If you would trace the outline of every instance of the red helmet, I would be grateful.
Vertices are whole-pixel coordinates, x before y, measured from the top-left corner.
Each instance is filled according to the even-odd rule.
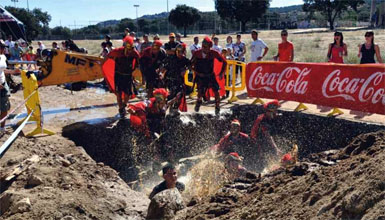
[[[236,125],[241,126],[240,121],[236,119],[232,120],[231,124],[235,124]]]
[[[211,39],[211,37],[210,39],[207,35],[203,40],[202,44],[208,44],[211,48],[213,44],[213,43]]]
[[[127,36],[123,39],[123,43],[128,44],[132,46],[134,44],[134,40],[131,36]]]
[[[163,45],[162,41],[158,40],[156,40],[153,42],[153,46],[156,46],[161,47]]]
[[[155,97],[163,97],[161,98],[166,99],[168,95],[168,93],[166,89],[162,88],[157,88],[159,89],[155,89],[153,93]]]
[[[278,100],[274,100],[269,102],[268,102],[263,105],[265,106],[263,106],[265,110],[274,109],[276,109],[280,107],[281,106]]]

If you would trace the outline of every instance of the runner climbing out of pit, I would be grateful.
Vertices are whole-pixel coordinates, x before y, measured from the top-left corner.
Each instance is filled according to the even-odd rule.
[[[168,92],[163,88],[158,88],[160,89],[155,89],[154,93],[154,97],[142,102],[131,105],[128,106],[128,111],[131,115],[130,116],[131,126],[135,128],[138,131],[145,134],[148,138],[155,133],[160,134],[163,130],[164,119],[166,114],[166,111],[168,107],[167,102]]]
[[[220,139],[219,143],[210,148],[212,149],[211,150],[216,153],[222,153],[226,155],[232,152],[237,152],[243,154],[241,155],[246,155],[247,153],[247,149],[250,145],[250,139],[248,135],[242,132],[241,131],[241,125],[239,120],[235,119],[231,121],[230,130],[225,136]]]
[[[139,54],[137,50],[133,46],[133,37],[128,36],[123,39],[123,47],[118,48],[113,50],[108,54],[108,58],[111,58],[115,60],[115,73],[114,77],[115,85],[115,93],[117,97],[117,100],[119,108],[119,113],[122,118],[125,116],[126,112],[125,108],[130,97],[130,96],[134,95],[134,90],[132,74],[139,62]]]
[[[214,71],[214,59],[216,59],[220,62],[222,62],[222,66],[219,77],[222,79],[224,75],[226,69],[227,63],[225,59],[217,52],[211,49],[212,45],[213,45],[212,41],[209,37],[205,37],[202,43],[202,49],[197,50],[193,55],[192,60],[191,58],[192,68],[196,75],[194,81],[197,85],[198,93],[198,97],[195,108],[195,111],[198,112],[202,103],[202,97],[206,94],[207,90],[211,88],[213,90],[215,97],[215,114],[219,116],[220,109],[220,105],[219,85],[216,79]]]
[[[259,157],[260,157],[260,163],[258,168],[263,169],[265,165],[267,165],[269,158],[273,159],[277,159],[282,152],[277,146],[272,136],[275,135],[276,131],[274,124],[277,122],[277,118],[278,114],[277,111],[280,106],[279,100],[273,100],[273,101],[265,103],[264,106],[265,113],[258,116],[252,128],[250,137],[251,136],[252,140],[256,143]]]
[[[178,177],[176,168],[175,167],[175,166],[169,163],[162,168],[162,172],[164,180],[164,181],[159,184],[160,185],[155,186],[149,196],[150,200],[151,199],[157,194],[163,191],[169,189],[176,188],[180,191],[178,192],[183,192],[185,189],[185,185],[177,180]]]
[[[144,50],[140,59],[140,66],[143,78],[143,84],[146,84],[147,93],[149,98],[153,98],[153,92],[154,88],[158,88],[161,86],[160,71],[163,66],[163,62],[166,57],[166,53],[164,49],[162,49],[162,42],[159,40],[155,40],[152,45]]]
[[[174,104],[170,108],[170,113],[174,113],[177,112],[178,108],[182,111],[186,112],[187,108],[185,96],[186,96],[186,90],[184,82],[184,76],[187,70],[191,68],[191,64],[190,60],[185,57],[186,44],[182,43],[177,45],[176,50],[176,56],[170,56],[166,58],[164,64],[164,68],[165,72],[162,78],[164,78],[166,82],[166,86],[170,93],[167,100],[171,100],[178,96],[178,97]]]

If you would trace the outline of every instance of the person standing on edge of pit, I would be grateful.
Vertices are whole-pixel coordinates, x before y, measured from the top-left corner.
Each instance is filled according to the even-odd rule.
[[[194,110],[198,113],[202,103],[202,99],[205,95],[208,89],[212,89],[215,95],[215,114],[219,116],[220,110],[220,104],[219,87],[214,71],[214,59],[216,59],[220,62],[222,62],[222,68],[219,76],[221,80],[224,75],[226,68],[227,64],[226,59],[222,57],[219,53],[212,49],[211,48],[213,43],[209,37],[205,37],[202,43],[202,49],[195,52],[191,60],[192,65],[192,69],[195,71],[196,75],[194,82],[197,84],[198,93],[196,105]]]
[[[327,52],[328,62],[339,63],[344,63],[343,56],[347,56],[348,55],[347,50],[347,46],[343,41],[343,36],[341,32],[335,32],[334,35],[334,42],[330,44],[329,45],[328,54]]]
[[[143,37],[143,42],[140,47],[141,51],[140,52],[141,54],[144,50],[145,49],[152,46],[152,42],[150,42],[148,36],[149,38],[148,34],[144,34]]]
[[[177,173],[175,166],[169,163],[162,168],[162,170],[164,181],[158,185],[154,187],[150,195],[149,194],[149,199],[151,199],[157,194],[163,191],[169,189],[176,188],[180,191],[178,192],[183,192],[185,189],[185,185],[182,183],[177,181],[178,176]]]
[[[111,41],[111,36],[109,35],[105,35],[105,43],[107,43],[105,44],[110,43],[112,48],[113,44]]]
[[[245,43],[241,41],[241,34],[237,34],[237,39],[236,43],[233,44],[233,51],[235,59],[236,60],[243,62],[245,62],[246,47]]]
[[[278,54],[272,58],[274,58],[274,60],[284,62],[293,62],[294,58],[294,48],[293,43],[287,40],[288,36],[288,34],[287,30],[282,30],[281,32],[281,36],[282,42],[278,44]]]
[[[115,72],[114,76],[115,86],[115,93],[117,97],[117,100],[119,108],[119,113],[121,118],[124,118],[126,112],[125,108],[127,105],[129,98],[134,94],[133,87],[133,82],[132,73],[138,65],[139,61],[139,54],[137,50],[133,46],[134,42],[132,37],[126,36],[123,41],[123,47],[118,48],[113,50],[108,54],[108,58],[115,59]],[[122,97],[124,93],[124,98]]]
[[[226,41],[226,48],[230,48],[232,51],[233,47],[233,41],[231,36],[229,36],[231,35],[227,36]]]
[[[214,50],[221,54],[222,52],[222,47],[218,45],[219,42],[219,38],[215,36],[216,37],[213,37],[214,44],[213,46],[213,50]]]
[[[257,30],[252,30],[251,35],[253,41],[250,48],[251,52],[250,62],[254,62],[262,60],[263,58],[267,53],[269,49],[265,42],[262,40],[258,38],[258,34]],[[263,55],[262,52],[263,48],[264,50]]]
[[[159,34],[155,34],[153,38],[153,41],[158,40],[160,40]]]
[[[23,50],[19,47],[18,43],[15,43],[13,48],[10,49],[10,60],[21,60],[21,57],[23,53]]]
[[[200,37],[196,36],[194,38],[194,43],[190,46],[191,56],[195,53],[194,52],[202,48],[201,47],[199,44],[199,38]]]
[[[52,45],[52,49],[59,50],[61,49],[59,48],[57,42],[53,42]]]
[[[6,117],[8,112],[10,108],[9,95],[10,97],[10,91],[7,83],[5,74],[11,74],[18,73],[21,71],[17,70],[11,70],[7,69],[7,59],[5,55],[4,54],[6,47],[6,45],[4,41],[0,39],[0,120]],[[5,130],[5,121],[1,123],[0,128],[0,134],[4,132]]]
[[[380,49],[378,45],[374,43],[374,33],[373,31],[369,31],[365,33],[365,38],[366,42],[363,44],[359,46],[359,50],[358,57],[362,57],[361,58],[360,64],[372,63],[376,63],[375,58],[374,60],[374,55],[376,55],[377,61],[379,63],[383,63],[382,58],[380,53]]]
[[[148,96],[148,98],[153,98],[153,92],[154,88],[159,88],[161,83],[160,75],[160,71],[163,66],[163,62],[167,55],[165,51],[162,47],[162,42],[159,40],[155,40],[151,47],[145,49],[141,55],[140,62],[140,67],[143,77],[143,84],[146,83],[146,87]]]
[[[124,34],[123,38],[127,36],[129,36],[130,32],[130,29],[129,28],[125,28],[124,33]]]
[[[179,44],[175,41],[175,35],[174,33],[170,33],[169,36],[169,42],[165,43],[164,48],[165,49],[168,56],[173,55],[175,55],[176,50],[176,46]]]

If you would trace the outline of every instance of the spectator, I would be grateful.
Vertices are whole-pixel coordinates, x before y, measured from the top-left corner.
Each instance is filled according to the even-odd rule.
[[[112,42],[108,42],[106,43],[106,47],[108,51],[109,52],[110,52],[115,48],[112,46]]]
[[[159,34],[157,34],[153,37],[153,41],[158,40],[160,40]]]
[[[5,41],[5,45],[6,47],[4,53],[8,60],[9,58],[10,60],[10,49],[14,47],[14,42],[12,40],[12,35],[9,35],[7,40]]]
[[[214,44],[213,46],[213,50],[214,50],[221,54],[222,52],[222,47],[218,45],[219,42],[219,38],[215,36],[216,37],[213,37]]]
[[[154,188],[149,196],[150,200],[151,199],[157,194],[165,190],[173,188],[177,188],[180,192],[183,192],[185,188],[185,185],[182,183],[177,181],[178,176],[174,165],[170,164],[166,164],[162,169],[163,176],[164,180],[163,182],[156,186]]]
[[[134,32],[130,32],[129,36],[131,36],[134,40],[136,37],[136,33]]]
[[[67,50],[65,41],[63,41],[62,40],[60,49],[63,50]]]
[[[169,36],[169,42],[165,43],[164,47],[165,51],[166,49],[167,55],[175,55],[176,47],[178,43],[175,40],[175,35],[174,33],[170,33]]]
[[[123,38],[127,36],[129,36],[130,30],[129,28],[125,28],[124,33],[124,34]]]
[[[144,52],[142,51],[147,48],[152,46],[152,42],[150,42],[148,36],[149,38],[148,34],[144,34],[143,37],[143,43],[141,45],[140,50],[141,48],[140,53]]]
[[[199,38],[200,37],[196,36],[194,38],[194,45],[193,43],[190,47],[191,55],[193,55],[195,51],[199,50],[200,48],[201,50],[201,46],[199,44]]]
[[[58,46],[57,42],[53,42],[52,45],[52,49],[59,50],[60,48]]]
[[[380,50],[379,46],[378,45],[374,43],[374,33],[373,31],[369,31],[365,33],[365,36],[366,42],[359,47],[359,52],[358,57],[361,57],[361,61],[360,62],[361,64],[370,63],[376,63],[375,58],[374,60],[374,55],[376,55],[377,61],[378,63],[382,63],[383,62],[381,57]]]
[[[253,62],[262,60],[263,58],[267,53],[269,49],[264,41],[260,39],[258,39],[258,33],[256,30],[252,30],[251,34],[253,41],[250,48],[251,50],[251,55],[250,62]],[[263,48],[264,50],[263,55],[262,52]]]
[[[176,36],[176,41],[177,43],[181,43],[182,44],[183,43],[181,39],[182,35],[179,33],[177,33]]]
[[[274,60],[277,60],[287,62],[293,62],[294,56],[294,48],[293,43],[287,40],[288,34],[289,33],[285,30],[282,30],[281,32],[281,36],[282,42],[278,44],[278,53],[275,57],[274,55]],[[329,49],[330,51],[330,48]]]
[[[334,42],[330,44],[329,45],[328,53],[327,54],[328,60],[329,62],[340,63],[344,63],[343,56],[347,56],[347,46],[343,41],[343,36],[341,32],[335,32],[334,35]]]
[[[46,48],[44,44],[40,41],[38,41],[38,45],[40,50],[42,51]]]
[[[240,61],[245,62],[246,46],[241,40],[241,35],[239,34],[237,34],[237,40],[235,44],[233,44],[233,51],[235,59],[236,60]]]
[[[106,42],[102,42],[101,45],[102,50],[101,51],[99,55],[100,56],[104,58],[106,58],[109,52],[108,47],[107,49],[107,44]]]
[[[231,35],[230,37],[229,35],[226,39],[226,48],[231,48],[232,51],[233,48],[233,43]]]
[[[19,46],[17,42],[16,44],[15,42],[14,47],[13,46],[10,50],[10,60],[21,60],[21,57],[23,53],[23,51]]]
[[[23,58],[23,60],[30,61],[34,61],[38,58],[37,57],[33,50],[33,46],[29,46],[27,51],[24,55]],[[35,70],[37,69],[37,65],[35,63],[34,66]],[[32,65],[33,64],[29,64],[28,67],[29,70],[30,68]]]
[[[6,117],[10,108],[9,95],[10,97],[10,91],[7,83],[5,74],[12,74],[17,73],[20,71],[18,70],[11,70],[7,69],[7,59],[5,55],[4,54],[6,47],[6,43],[2,40],[0,40],[0,120]],[[5,132],[5,121],[1,123],[0,128],[0,134]]]
[[[139,53],[141,50],[141,43],[140,38],[135,38],[134,42],[134,46]]]

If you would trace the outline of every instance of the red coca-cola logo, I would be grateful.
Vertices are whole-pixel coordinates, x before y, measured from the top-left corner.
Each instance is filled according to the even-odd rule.
[[[352,77],[347,76],[342,78],[340,69],[336,69],[328,75],[323,83],[322,88],[322,93],[324,97],[329,98],[335,98],[340,97],[350,101],[356,101],[356,97],[361,102],[371,102],[372,104],[381,103],[385,106],[385,72],[376,72],[366,78]]]
[[[263,72],[263,66],[258,66],[252,73],[249,79],[248,84],[248,88],[255,91],[258,90],[263,90],[271,92],[279,92],[299,94],[305,94],[308,88],[309,81],[303,79],[311,72],[311,69],[307,68],[289,67],[285,68],[282,72],[278,73],[270,72],[272,73]]]

